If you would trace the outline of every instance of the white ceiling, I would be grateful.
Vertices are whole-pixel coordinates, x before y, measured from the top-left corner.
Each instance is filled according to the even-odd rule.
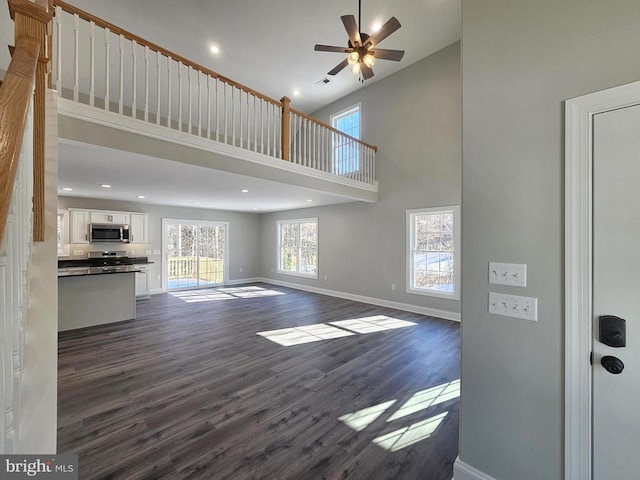
[[[349,14],[359,17],[357,0],[324,0],[317,2],[305,0],[236,0],[232,1],[176,0],[69,0],[72,4],[275,99],[290,96],[294,108],[311,113],[357,90],[383,78],[460,39],[460,0],[362,0],[362,31],[370,33],[373,22],[384,22],[394,15],[403,26],[381,43],[380,48],[406,50],[402,62],[379,60],[374,67],[375,76],[363,84],[347,68],[324,84],[318,84],[328,71],[344,59],[342,54],[313,51],[315,43],[345,46],[348,38],[339,16]],[[272,211],[343,202],[342,198],[316,195],[312,204],[306,203],[309,192],[302,189],[179,163],[110,151],[105,149],[60,143],[59,187],[69,186],[74,189],[71,195],[128,200],[170,205],[193,206],[199,201],[200,207],[252,211],[256,206],[261,211]],[[120,187],[107,192],[97,185],[106,182],[117,183]],[[209,46],[217,44],[222,51],[217,55],[210,54]],[[235,195],[242,188],[250,189],[250,194]],[[135,200],[137,194],[146,194],[147,200]],[[293,97],[293,90],[300,91],[300,97]]]

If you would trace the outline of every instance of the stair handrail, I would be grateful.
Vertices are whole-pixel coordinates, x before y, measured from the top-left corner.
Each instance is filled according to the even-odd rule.
[[[40,49],[40,42],[33,37],[24,35],[17,39],[12,58],[3,81],[0,87],[0,239],[4,238],[4,233],[8,218],[22,146],[23,134],[34,89],[36,70]]]

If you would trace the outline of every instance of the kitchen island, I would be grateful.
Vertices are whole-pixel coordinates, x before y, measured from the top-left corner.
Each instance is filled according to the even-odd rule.
[[[140,271],[135,265],[119,265],[117,266],[82,267],[59,268],[58,273],[58,330],[62,331],[134,319],[136,315],[135,274]]]

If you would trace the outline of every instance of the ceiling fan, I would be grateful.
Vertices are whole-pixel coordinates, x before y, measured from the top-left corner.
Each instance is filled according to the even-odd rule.
[[[358,24],[353,15],[343,15],[341,18],[349,38],[348,43],[349,48],[316,44],[313,50],[318,51],[348,53],[347,57],[329,72],[328,75],[336,75],[348,65],[352,66],[352,71],[357,74],[361,73],[364,81],[374,76],[372,67],[376,59],[399,61],[403,58],[405,52],[401,50],[378,49],[374,47],[402,26],[394,16],[390,19],[376,32],[371,35],[361,32],[358,27],[361,23],[361,0],[359,0]]]

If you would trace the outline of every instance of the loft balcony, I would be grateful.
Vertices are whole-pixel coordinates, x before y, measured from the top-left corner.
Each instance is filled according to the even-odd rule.
[[[55,10],[53,36],[51,86],[58,91],[59,139],[64,148],[80,152],[87,146],[105,148],[105,152],[124,151],[252,178],[315,191],[334,198],[335,202],[353,201],[376,202],[378,189],[375,168],[376,147],[341,132],[291,107],[288,97],[277,101],[64,2],[54,0]]]

